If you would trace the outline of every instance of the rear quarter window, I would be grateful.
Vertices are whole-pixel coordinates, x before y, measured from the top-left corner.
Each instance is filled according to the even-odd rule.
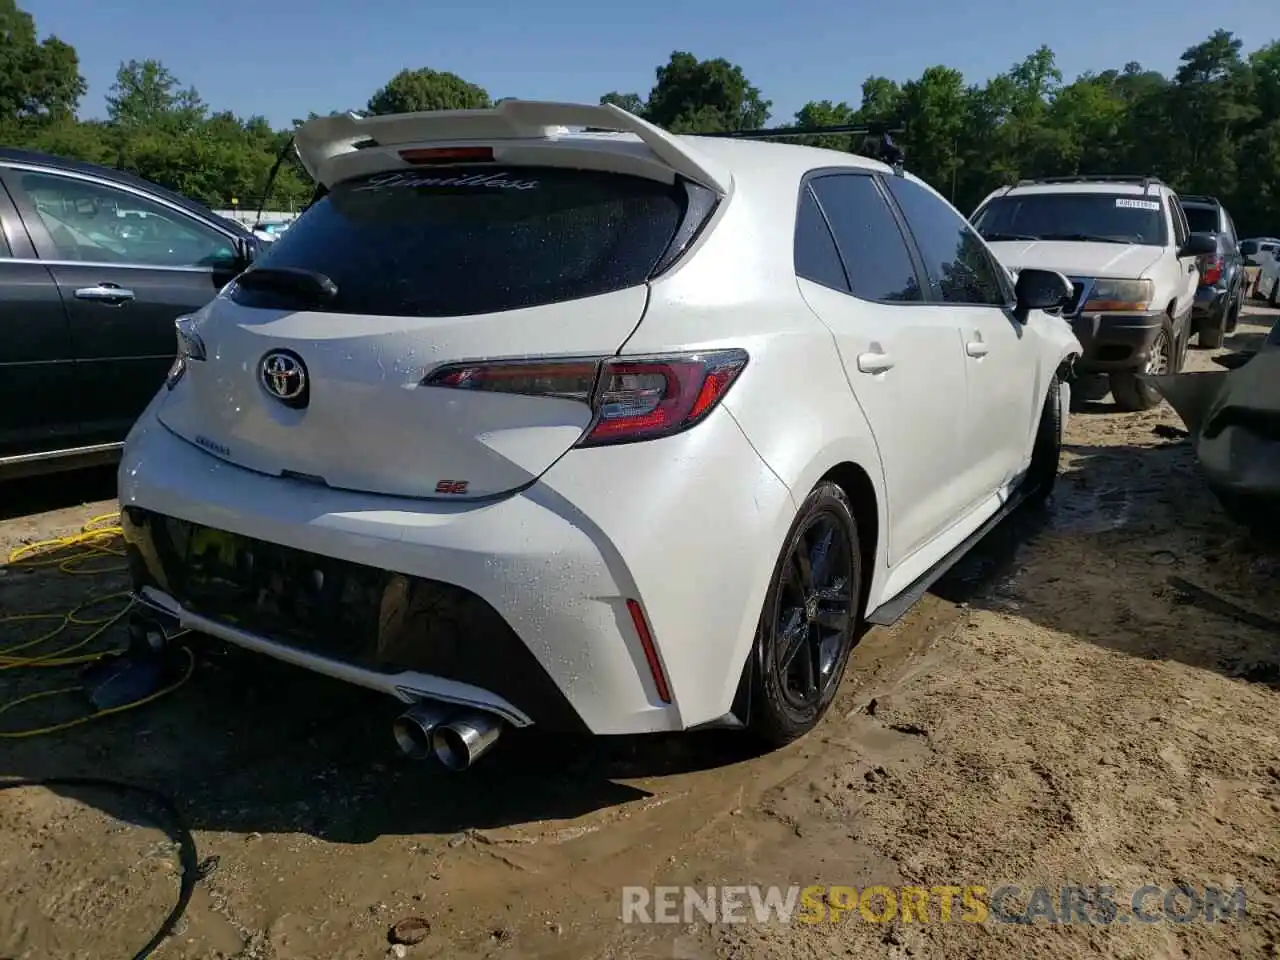
[[[1218,212],[1216,208],[1192,204],[1183,204],[1183,208],[1191,233],[1211,233],[1220,231]]]
[[[678,233],[688,204],[684,187],[626,175],[554,168],[435,167],[389,171],[336,184],[271,244],[254,266],[302,269],[326,274],[337,287],[338,295],[323,308],[328,312],[392,316],[462,316],[494,313],[604,294],[646,282]],[[232,299],[247,306],[288,308],[287,294],[239,287]]]

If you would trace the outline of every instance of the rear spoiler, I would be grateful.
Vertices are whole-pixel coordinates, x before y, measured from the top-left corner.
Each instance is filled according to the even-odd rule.
[[[599,131],[634,135],[667,167],[723,196],[729,193],[731,182],[729,172],[699,154],[679,138],[612,104],[590,105],[535,101],[507,100],[490,109],[437,111],[364,117],[353,114],[320,117],[307,121],[295,132],[295,146],[302,165],[315,180],[323,184],[322,173],[330,160],[368,146],[390,147],[437,142],[481,142],[487,144],[504,140],[553,139],[574,135],[565,128],[578,127]]]

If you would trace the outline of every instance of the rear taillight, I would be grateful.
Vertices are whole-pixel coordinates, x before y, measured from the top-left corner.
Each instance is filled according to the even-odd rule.
[[[1224,267],[1224,260],[1220,257],[1214,258],[1207,258],[1203,263],[1200,282],[1203,284],[1215,284],[1221,279]]]
[[[681,432],[704,420],[729,389],[747,363],[746,351],[734,349],[653,357],[502,361],[448,365],[432,372],[422,383],[426,386],[570,399],[588,404],[595,411],[594,421],[577,446],[592,446],[652,439]]]
[[[171,391],[182,378],[186,371],[188,362],[192,360],[203,361],[206,357],[205,345],[196,331],[195,319],[189,316],[181,316],[175,320],[175,332],[177,341],[175,359],[166,376],[166,387]]]

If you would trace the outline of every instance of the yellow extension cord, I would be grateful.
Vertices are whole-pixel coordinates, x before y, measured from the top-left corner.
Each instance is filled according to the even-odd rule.
[[[85,649],[127,614],[132,604],[129,592],[118,592],[89,598],[65,613],[37,613],[0,616],[0,639],[8,632],[4,625],[11,623],[50,622],[54,626],[35,637],[7,646],[0,646],[0,670],[84,666],[118,651],[96,651]],[[122,533],[117,512],[91,518],[79,534],[17,546],[8,556],[8,569],[54,568],[67,575],[94,576],[121,572],[125,569],[120,541]],[[149,703],[182,686],[194,673],[194,655],[184,647],[188,665],[180,679],[167,687],[135,701],[48,726],[16,731],[0,730],[0,739],[21,739],[60,731]],[[29,702],[84,690],[79,685],[31,693],[0,705],[0,715]],[[73,626],[90,627],[87,635],[55,650],[41,653],[33,652],[55,641]],[[89,617],[84,613],[114,601],[123,603],[117,612]],[[67,557],[67,551],[83,547]]]

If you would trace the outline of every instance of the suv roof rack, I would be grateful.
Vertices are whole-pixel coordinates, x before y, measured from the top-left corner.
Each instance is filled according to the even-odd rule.
[[[1205,195],[1180,194],[1178,199],[1182,202],[1196,202],[1214,205],[1221,206],[1219,199],[1213,196]]]
[[[904,173],[905,150],[893,140],[893,135],[906,133],[905,126],[891,127],[885,124],[838,124],[801,127],[771,128],[706,133],[695,136],[734,139],[761,140],[837,134],[861,135],[865,137],[860,154],[883,162],[893,167],[896,174],[900,176]]]
[[[1165,183],[1157,177],[1149,175],[1079,175],[1075,176],[1057,176],[1023,179],[1015,185],[1020,187],[1025,186],[1082,183],[1096,183],[1100,184],[1113,183],[1140,184],[1145,194],[1153,186],[1168,187]]]

